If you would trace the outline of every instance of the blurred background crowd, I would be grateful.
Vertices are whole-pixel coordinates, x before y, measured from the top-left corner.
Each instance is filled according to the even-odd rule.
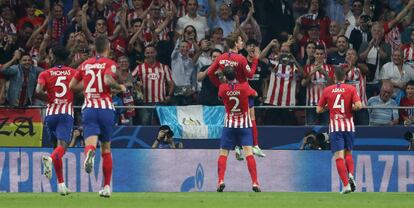
[[[334,83],[332,72],[335,67],[341,67],[347,71],[346,82],[356,87],[365,106],[389,107],[398,106],[414,106],[414,35],[412,23],[414,18],[414,0],[216,0],[23,0],[0,0],[0,105],[19,107],[44,105],[44,100],[34,92],[39,72],[53,66],[49,58],[49,49],[56,44],[60,44],[72,51],[66,63],[75,69],[85,60],[94,56],[93,42],[96,36],[106,35],[111,43],[111,58],[118,63],[119,80],[128,87],[128,92],[112,95],[116,106],[198,105],[222,105],[217,96],[217,89],[209,80],[206,73],[209,66],[219,54],[227,51],[226,37],[233,33],[239,34],[246,45],[241,52],[247,59],[249,63],[253,60],[255,48],[260,47],[260,60],[255,76],[249,82],[259,95],[255,101],[255,106],[286,106],[286,108],[257,108],[256,115],[258,124],[271,125],[327,124],[328,114],[316,115],[314,109],[298,109],[294,106],[315,106],[324,87]],[[354,114],[356,125],[410,125],[414,119],[412,109],[365,109]],[[122,125],[150,125],[158,122],[153,108],[119,108],[117,112],[117,124]],[[75,105],[82,105],[83,99],[80,93],[75,100]]]

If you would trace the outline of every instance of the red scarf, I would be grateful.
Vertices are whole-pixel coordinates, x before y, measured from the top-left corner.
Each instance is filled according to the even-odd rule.
[[[53,40],[60,41],[60,39],[64,33],[67,27],[67,22],[66,17],[63,16],[61,19],[53,19],[52,28],[52,38]]]

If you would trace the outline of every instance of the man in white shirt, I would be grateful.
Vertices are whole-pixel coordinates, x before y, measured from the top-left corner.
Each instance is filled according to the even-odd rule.
[[[207,24],[207,20],[206,17],[201,16],[197,14],[198,4],[197,0],[188,0],[186,7],[188,13],[184,16],[179,18],[177,24],[176,28],[176,32],[178,35],[182,35],[183,33],[184,28],[188,25],[192,25],[195,27],[197,34],[198,41],[205,38],[206,34],[210,33],[209,32],[209,28]]]

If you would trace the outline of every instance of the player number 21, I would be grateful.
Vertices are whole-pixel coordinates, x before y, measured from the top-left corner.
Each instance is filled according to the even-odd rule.
[[[338,94],[336,97],[333,107],[335,109],[340,109],[341,111],[341,113],[345,113],[344,104],[344,100],[341,96],[341,94]]]
[[[95,93],[97,92],[96,88],[92,87],[95,82],[96,77],[97,78],[98,86],[98,91],[99,93],[103,92],[102,76],[101,71],[102,70],[98,70],[96,74],[95,73],[93,70],[87,70],[86,73],[87,75],[91,75],[91,79],[88,84],[85,91],[88,93]]]

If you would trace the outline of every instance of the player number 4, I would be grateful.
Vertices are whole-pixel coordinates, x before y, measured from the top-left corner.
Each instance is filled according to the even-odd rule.
[[[345,113],[344,104],[344,100],[341,96],[341,94],[338,94],[335,99],[335,101],[333,107],[335,109],[340,109],[341,113]]]

